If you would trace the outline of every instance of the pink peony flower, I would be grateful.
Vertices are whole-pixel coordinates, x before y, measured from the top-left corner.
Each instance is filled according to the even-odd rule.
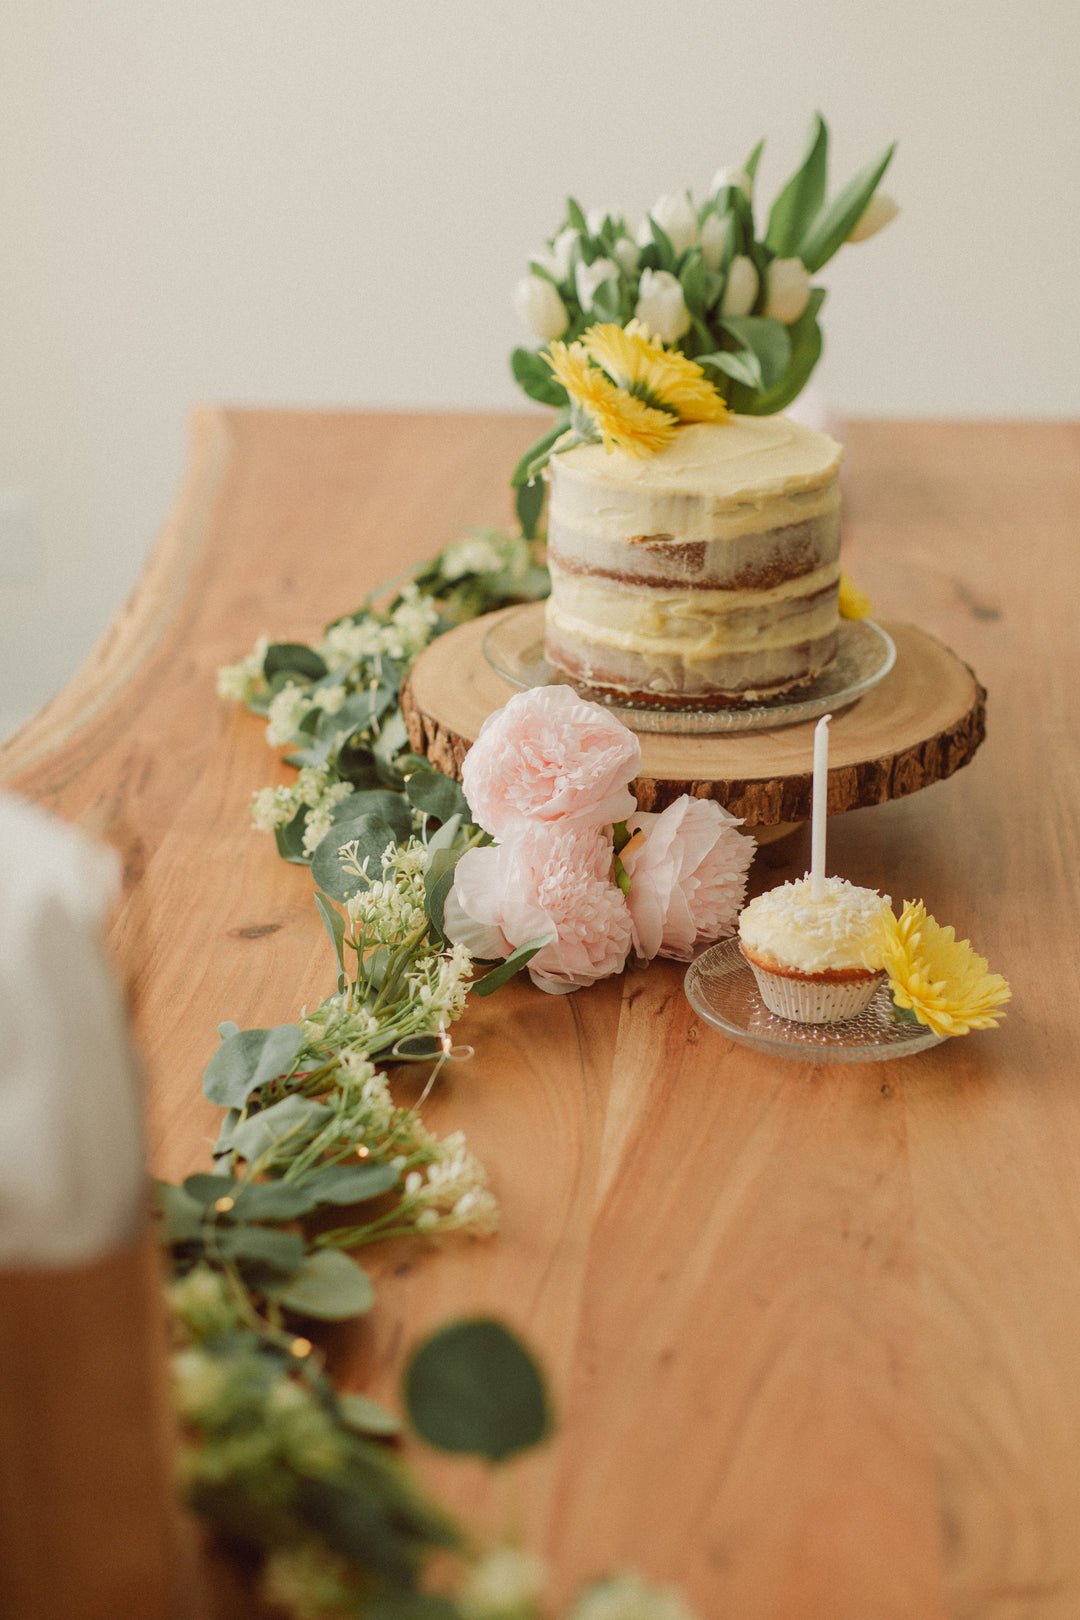
[[[522,691],[485,721],[463,764],[462,785],[477,824],[499,840],[537,822],[596,827],[624,820],[637,808],[628,784],[641,768],[640,744],[632,732],[599,705],[580,699],[568,685],[554,685]]]
[[[559,995],[622,970],[631,945],[631,920],[624,897],[612,878],[612,845],[598,828],[532,825],[508,843],[471,850],[458,861],[454,885],[445,905],[444,924],[447,936],[481,958],[501,958],[534,937],[555,936],[527,965],[531,978],[543,990]]]
[[[747,873],[755,851],[754,840],[737,832],[741,822],[715,802],[683,795],[660,814],[638,813],[627,822],[630,830],[640,833],[622,852],[621,860],[631,880],[628,904],[632,920],[634,951],[649,960],[658,955],[689,962],[696,946],[718,939],[732,932],[745,892]]]

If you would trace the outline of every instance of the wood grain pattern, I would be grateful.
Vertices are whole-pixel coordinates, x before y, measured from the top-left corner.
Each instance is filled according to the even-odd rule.
[[[901,797],[945,779],[971,760],[985,736],[985,693],[970,668],[937,641],[913,625],[886,623],[898,651],[895,665],[882,681],[857,703],[836,711],[830,730],[828,813],[832,815]],[[784,828],[809,818],[812,792],[814,721],[734,734],[676,734],[641,731],[642,771],[632,785],[640,810],[661,810],[684,794],[716,799],[753,829]],[[507,702],[517,689],[494,669],[484,656],[483,642],[492,624],[511,615],[530,619],[530,635],[539,638],[542,610],[514,608],[459,626],[431,644],[416,661],[403,691],[402,703],[412,746],[445,773],[459,777],[465,756],[486,717]]]
[[[503,1209],[503,1232],[490,1242],[396,1245],[371,1255],[379,1303],[367,1322],[330,1338],[333,1365],[349,1381],[395,1403],[403,1352],[427,1326],[467,1310],[498,1312],[527,1334],[547,1365],[560,1423],[553,1441],[496,1488],[480,1469],[409,1450],[429,1482],[481,1529],[514,1527],[551,1559],[555,1597],[600,1568],[628,1564],[681,1587],[705,1620],[1075,1620],[1080,1608],[1080,1099],[1075,1077],[1080,772],[1076,710],[1080,430],[1068,424],[852,424],[845,467],[845,564],[885,618],[918,624],[978,671],[990,694],[988,739],[968,768],[925,791],[841,816],[829,836],[833,869],[902,898],[920,896],[1011,979],[1015,997],[1004,1025],[898,1063],[846,1068],[774,1060],[731,1044],[695,1020],[669,963],[560,999],[519,984],[469,1008],[459,1033],[477,1052],[442,1083],[428,1115],[433,1129],[463,1128],[488,1167]],[[223,1016],[258,1025],[289,1017],[330,988],[331,965],[304,871],[284,866],[246,823],[249,794],[277,776],[256,722],[216,704],[213,668],[242,654],[261,630],[308,636],[409,560],[430,554],[468,523],[509,520],[506,471],[537,430],[533,418],[379,417],[229,412],[199,429],[227,448],[190,486],[177,520],[193,537],[182,590],[138,646],[138,667],[76,725],[45,720],[5,751],[21,789],[104,832],[125,853],[129,888],[114,930],[145,1054],[154,1167],[173,1176],[204,1164],[217,1113],[200,1100],[199,1075]],[[801,834],[760,854],[751,881],[755,890],[802,872],[808,851]]]

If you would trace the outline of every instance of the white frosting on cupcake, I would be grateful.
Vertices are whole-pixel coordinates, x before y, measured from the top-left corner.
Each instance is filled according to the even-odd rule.
[[[878,918],[891,909],[889,897],[870,889],[858,887],[836,876],[824,879],[824,898],[819,902],[811,901],[811,878],[807,877],[781,885],[750,901],[739,917],[739,935],[749,951],[772,958],[780,967],[806,974],[865,968],[877,971],[882,967],[880,953],[873,948]]]

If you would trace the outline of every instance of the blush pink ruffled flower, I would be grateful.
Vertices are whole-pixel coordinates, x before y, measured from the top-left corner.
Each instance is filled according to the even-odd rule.
[[[462,785],[477,825],[501,841],[538,822],[568,826],[600,827],[628,818],[637,806],[628,784],[640,771],[641,747],[633,733],[599,705],[580,699],[568,685],[553,685],[519,692],[485,721],[463,764]]]
[[[560,995],[622,970],[631,946],[631,917],[623,896],[612,877],[613,860],[611,840],[597,828],[533,825],[507,843],[468,851],[457,864],[454,885],[445,905],[444,926],[448,937],[482,959],[504,958],[531,938],[554,936],[527,965],[530,976],[541,989]]]
[[[682,796],[660,814],[638,813],[628,821],[628,829],[639,834],[624,850],[620,859],[631,881],[628,904],[633,926],[634,952],[648,960],[658,955],[689,962],[696,947],[731,934],[745,893],[747,873],[755,851],[754,840],[737,832],[741,822],[714,801]]]

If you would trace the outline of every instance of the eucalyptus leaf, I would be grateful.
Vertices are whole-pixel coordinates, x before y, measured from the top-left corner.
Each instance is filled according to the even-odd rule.
[[[806,155],[802,164],[773,202],[764,243],[779,257],[797,256],[803,238],[820,211],[825,197],[828,147],[828,130],[819,112],[815,113],[810,128]]]
[[[320,655],[308,644],[287,642],[271,644],[267,649],[264,659],[263,670],[268,681],[283,673],[291,675],[296,674],[314,682],[327,674],[327,665]]]
[[[481,996],[489,995],[499,988],[511,978],[535,956],[545,945],[549,944],[554,936],[544,936],[531,939],[515,949],[512,954],[496,967],[470,985],[470,990]]]
[[[338,966],[339,974],[344,974],[344,950],[345,922],[341,914],[333,904],[330,898],[316,888],[314,898],[319,913],[330,939]]]
[[[162,1240],[167,1244],[178,1244],[202,1240],[204,1227],[204,1206],[181,1187],[165,1182],[157,1182],[154,1187],[155,1205],[162,1217],[161,1232]]]
[[[447,822],[454,816],[467,817],[471,814],[467,801],[460,785],[456,780],[433,769],[413,772],[406,784],[406,793],[411,804],[427,815],[433,816],[443,823]]]
[[[471,825],[471,808],[466,805],[465,815],[455,814],[442,822],[440,827],[430,834],[427,841],[428,857],[428,873],[437,867],[440,871],[445,869],[445,856],[451,855],[451,863],[456,862],[457,856],[451,854],[452,848],[463,820]]]
[[[303,1237],[293,1232],[282,1232],[255,1225],[215,1226],[212,1252],[226,1259],[255,1262],[285,1273],[294,1273],[304,1260],[305,1246]]]
[[[345,1392],[337,1396],[337,1409],[344,1424],[356,1433],[384,1437],[398,1434],[402,1427],[401,1419],[370,1397],[352,1392]]]
[[[268,1108],[239,1123],[234,1127],[230,1141],[230,1150],[237,1153],[251,1165],[257,1163],[277,1145],[297,1136],[305,1135],[327,1123],[332,1116],[332,1110],[324,1105],[293,1094]]]
[[[272,1296],[278,1304],[297,1313],[323,1320],[340,1321],[366,1313],[374,1303],[374,1290],[367,1273],[350,1257],[338,1250],[322,1249],[308,1255],[283,1285],[273,1290]]]
[[[378,814],[362,814],[356,819],[334,824],[316,848],[312,858],[312,874],[317,887],[331,899],[343,902],[382,876],[382,854],[397,842],[393,828]],[[343,865],[342,848],[353,843],[358,847],[349,858],[349,868]],[[355,856],[355,864],[362,866],[366,860],[367,878],[360,877],[351,869]]]
[[[373,749],[376,759],[386,764],[391,763],[395,755],[408,745],[408,730],[400,709],[396,709],[386,717],[378,737],[373,744]]]
[[[871,199],[892,159],[896,147],[893,142],[885,151],[859,171],[821,212],[804,236],[800,245],[799,256],[809,272],[813,273],[824,265],[847,239]]]
[[[341,1164],[325,1167],[306,1179],[304,1183],[318,1205],[348,1206],[380,1196],[394,1187],[400,1179],[398,1171],[390,1164]]]
[[[201,1174],[189,1175],[182,1184],[183,1193],[204,1211],[222,1197],[233,1197],[240,1184],[227,1175]]]
[[[383,787],[355,791],[333,808],[333,825],[357,819],[362,815],[375,814],[381,817],[393,830],[398,841],[403,843],[411,836],[413,829],[412,815],[405,797],[399,792]]]
[[[290,1073],[303,1043],[303,1034],[298,1025],[284,1024],[271,1029],[235,1030],[226,1035],[204,1072],[203,1091],[207,1099],[224,1107],[242,1107],[252,1092],[274,1079]]]
[[[236,1220],[249,1221],[271,1220],[275,1221],[296,1219],[317,1207],[318,1199],[308,1182],[290,1182],[282,1180],[270,1180],[261,1182],[247,1181],[239,1183],[232,1214]]]
[[[436,874],[430,871],[425,876],[425,894],[426,908],[434,933],[440,941],[445,941],[445,905],[454,883],[456,862]]]
[[[310,864],[310,856],[304,849],[303,840],[308,814],[308,807],[304,805],[286,825],[275,827],[274,831],[276,844],[279,855],[285,860],[293,864],[306,865]]]
[[[409,1420],[423,1439],[443,1451],[481,1455],[496,1463],[540,1442],[548,1431],[548,1403],[540,1370],[524,1346],[498,1321],[477,1318],[450,1324],[427,1339],[412,1356],[406,1372],[405,1391]]]

